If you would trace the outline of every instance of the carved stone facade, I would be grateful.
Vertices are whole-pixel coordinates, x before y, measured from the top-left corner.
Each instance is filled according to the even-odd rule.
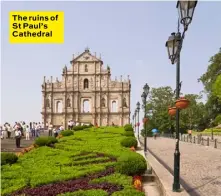
[[[111,76],[110,68],[104,69],[103,66],[103,61],[90,53],[88,47],[84,52],[72,60],[70,70],[66,66],[63,68],[62,79],[60,82],[57,78],[54,83],[52,76],[50,81],[46,81],[45,76],[42,86],[42,96],[43,100],[42,109],[42,119],[45,124],[51,122],[53,125],[58,126],[62,124],[66,127],[69,120],[72,120],[83,123],[88,123],[97,124],[100,126],[104,126],[113,124],[122,126],[130,122],[130,101],[131,83],[128,76],[127,80],[122,81],[122,76],[118,82],[118,80],[112,81]]]

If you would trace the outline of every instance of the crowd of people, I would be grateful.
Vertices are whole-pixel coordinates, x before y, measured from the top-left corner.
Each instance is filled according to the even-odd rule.
[[[21,122],[15,122],[13,126],[10,124],[6,122],[4,125],[0,125],[0,135],[1,139],[15,139],[16,147],[20,149],[21,139],[29,140],[32,139],[32,140],[41,135],[46,131],[48,131],[48,134],[46,133],[48,136],[52,136],[57,137],[60,132],[64,130],[64,126],[63,125],[59,126],[55,126],[51,123],[46,123],[46,126],[44,126],[44,123],[38,122],[33,122],[27,123],[23,121]],[[72,120],[71,119],[68,123],[68,129],[72,130],[74,126],[79,124],[80,123],[76,123]]]
[[[32,122],[28,124],[27,125],[24,121],[22,122],[15,122],[13,126],[10,124],[6,122],[4,125],[0,126],[0,135],[1,139],[15,139],[16,143],[16,147],[19,148],[20,146],[20,142],[22,138],[25,138],[25,140],[29,140],[40,136],[40,132],[44,131],[44,127],[43,123],[38,122]]]

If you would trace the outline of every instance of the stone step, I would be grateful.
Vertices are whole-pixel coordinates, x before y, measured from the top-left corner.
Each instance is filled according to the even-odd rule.
[[[154,182],[156,178],[155,175],[151,174],[143,174],[142,177],[142,181],[145,182]]]

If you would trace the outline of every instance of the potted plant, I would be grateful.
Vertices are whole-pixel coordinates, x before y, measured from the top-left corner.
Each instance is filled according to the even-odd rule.
[[[184,97],[181,97],[177,100],[176,100],[175,104],[178,109],[186,109],[189,105],[190,101]]]
[[[178,108],[174,107],[169,107],[168,110],[169,115],[171,116],[175,116],[176,112],[176,109]]]
[[[148,118],[143,118],[143,122],[144,124],[148,122]]]

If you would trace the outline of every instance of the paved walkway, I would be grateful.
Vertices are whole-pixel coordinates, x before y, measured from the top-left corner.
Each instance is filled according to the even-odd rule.
[[[220,150],[197,145],[189,143],[180,142],[181,161],[180,166],[180,173],[182,184],[187,191],[190,195],[199,196],[221,196],[221,154]],[[175,140],[167,138],[158,138],[155,140],[152,138],[148,138],[147,145],[149,149],[156,157],[161,163],[165,165],[170,172],[173,172],[174,153],[175,147]],[[142,137],[141,140],[142,143]],[[172,189],[172,183],[171,186]]]
[[[20,152],[22,149],[31,145],[34,143],[35,138],[30,138],[30,140],[25,140],[25,137],[23,137],[20,144],[21,148],[16,148],[16,145],[15,138],[5,139],[1,139],[1,152]],[[48,134],[48,132],[46,131],[40,133],[40,136],[47,136]]]

